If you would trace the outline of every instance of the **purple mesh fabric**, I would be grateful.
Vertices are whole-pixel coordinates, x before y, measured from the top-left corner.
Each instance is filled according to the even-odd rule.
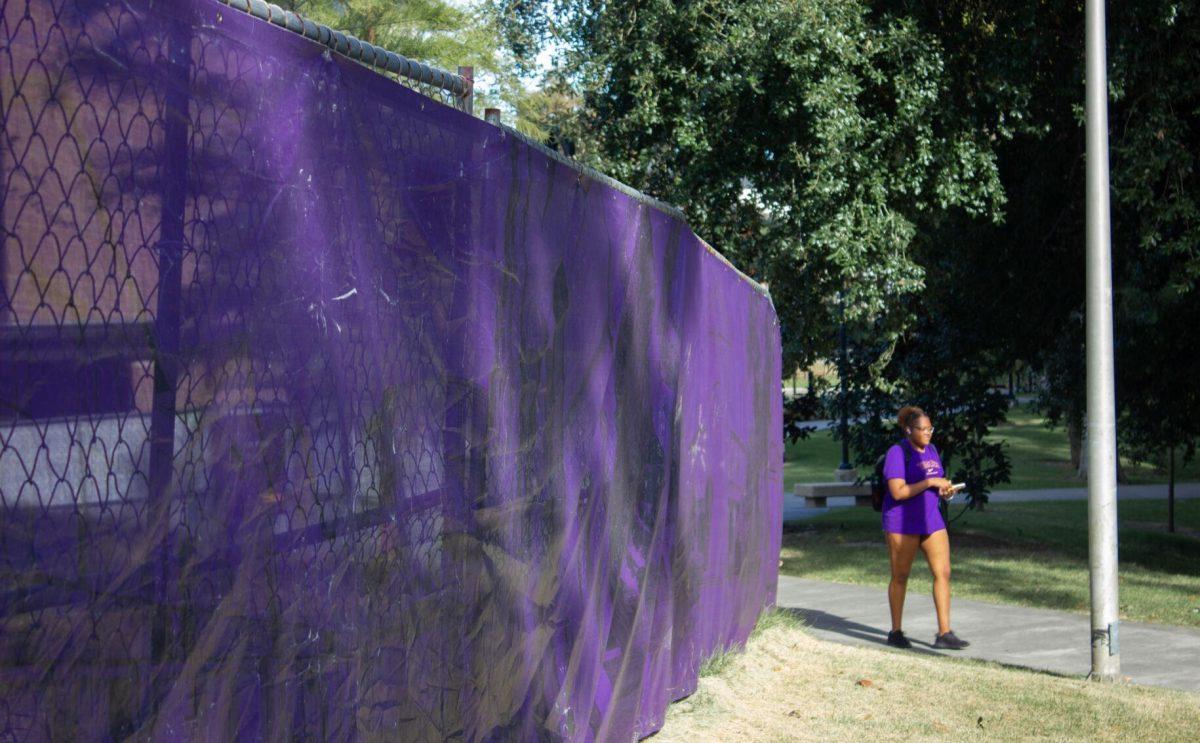
[[[0,739],[630,740],[658,729],[668,703],[695,690],[699,663],[716,649],[744,641],[760,611],[773,602],[781,530],[782,466],[779,328],[770,299],[704,246],[676,216],[292,33],[208,0],[8,0],[0,24],[0,175],[4,227],[0,271]]]

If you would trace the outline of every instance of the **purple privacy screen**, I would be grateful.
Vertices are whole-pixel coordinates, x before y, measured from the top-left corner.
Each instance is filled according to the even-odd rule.
[[[695,690],[699,663],[714,651],[743,640],[774,595],[781,531],[782,465],[779,325],[769,298],[708,249],[676,215],[300,36],[209,0],[7,0],[0,29],[3,229],[0,298],[0,739],[631,740],[658,729],[669,702]]]

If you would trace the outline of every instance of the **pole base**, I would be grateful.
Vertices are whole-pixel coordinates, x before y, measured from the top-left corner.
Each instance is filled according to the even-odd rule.
[[[1121,676],[1118,674],[1105,674],[1089,673],[1086,680],[1099,683],[1127,683],[1133,680],[1129,677]]]

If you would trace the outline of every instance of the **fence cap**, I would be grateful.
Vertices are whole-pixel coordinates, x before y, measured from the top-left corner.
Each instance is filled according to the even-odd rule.
[[[317,42],[342,55],[364,64],[413,81],[449,92],[455,98],[456,106],[461,109],[468,105],[473,95],[473,67],[458,68],[466,74],[458,74],[436,68],[407,58],[402,55],[356,38],[352,35],[323,25],[263,0],[217,0],[225,5]]]

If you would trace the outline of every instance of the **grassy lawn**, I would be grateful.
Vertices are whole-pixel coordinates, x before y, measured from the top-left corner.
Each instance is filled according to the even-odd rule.
[[[1008,452],[1013,464],[1011,482],[997,486],[996,490],[1085,487],[1087,483],[1074,477],[1069,460],[1069,444],[1064,430],[1046,428],[1042,418],[1034,414],[1025,406],[1017,406],[1010,411],[1008,422],[996,428],[992,438],[1008,442]],[[828,430],[814,433],[808,440],[786,446],[784,470],[785,491],[790,493],[794,484],[800,482],[827,482],[833,480],[833,472],[841,460],[841,446]],[[1125,461],[1125,474],[1131,484],[1158,484],[1167,482],[1166,474],[1149,465]],[[1183,482],[1200,480],[1200,462],[1193,461],[1186,467],[1177,467],[1177,481]]]
[[[813,433],[808,439],[794,444],[786,443],[783,472],[785,492],[792,492],[793,484],[804,482],[828,482],[834,480],[834,471],[841,460],[841,444],[833,439],[829,431],[819,431]]]
[[[664,726],[654,741],[736,740],[740,741],[970,739],[1122,740],[1132,738],[1157,741],[1194,740],[1200,712],[1200,695],[1158,688],[1098,683],[967,660],[933,657],[883,649],[852,647],[818,640],[805,632],[792,614],[776,611],[764,616],[744,651],[720,657],[705,666],[696,694],[669,707]]]
[[[968,512],[951,525],[955,596],[994,602],[1086,612],[1089,604],[1086,501],[993,504],[983,513]],[[1119,503],[1120,610],[1122,618],[1200,628],[1200,499],[1177,502],[1176,515],[1178,534],[1165,533],[1166,503],[1158,501],[1124,501]],[[879,514],[867,508],[841,508],[804,521],[785,525],[781,573],[802,577],[884,587],[888,581],[887,557],[880,530]],[[919,554],[910,580],[909,593],[928,593],[932,587],[922,558]]]

